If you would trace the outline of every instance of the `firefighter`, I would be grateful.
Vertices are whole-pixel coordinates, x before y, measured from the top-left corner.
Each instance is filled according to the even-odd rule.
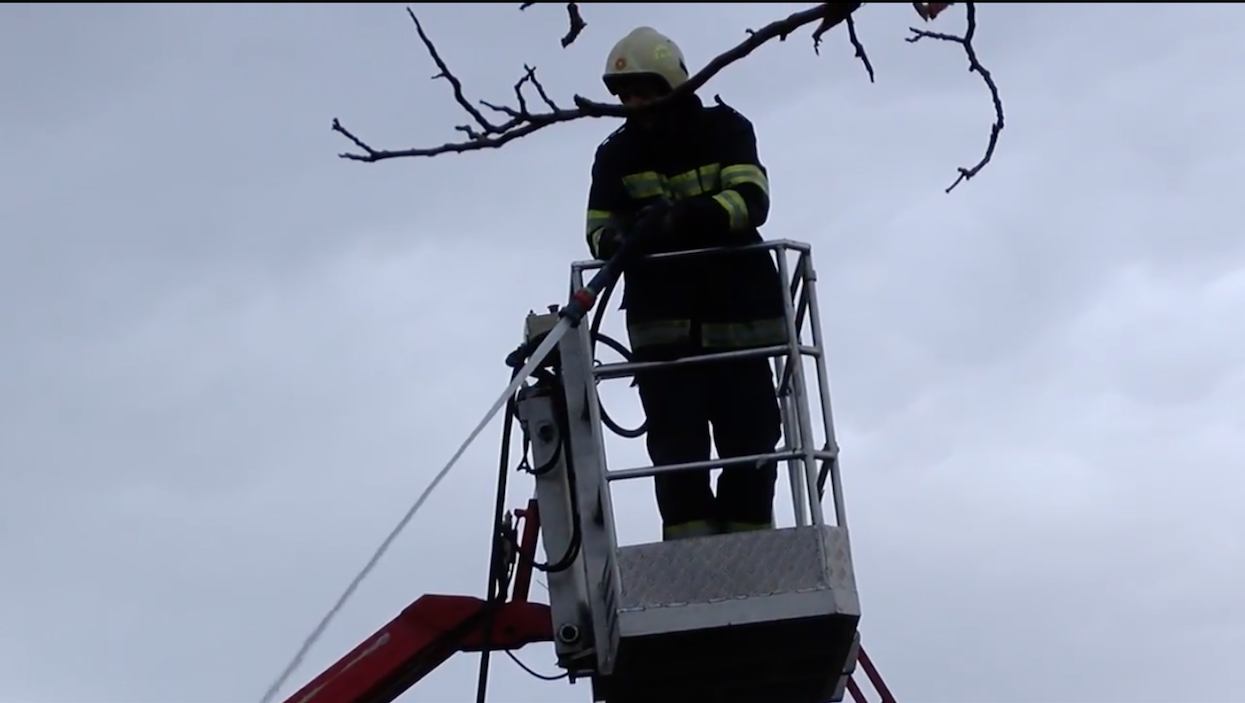
[[[720,100],[708,107],[691,91],[648,110],[635,113],[596,149],[587,207],[587,242],[593,257],[609,259],[626,236],[636,236],[644,254],[761,242],[758,228],[766,221],[770,202],[767,172],[759,159],[751,121]],[[630,345],[636,361],[653,361],[787,343],[781,282],[770,252],[754,251],[635,261],[624,269],[622,302]],[[647,449],[654,466],[710,460],[710,437],[722,458],[773,452],[781,436],[781,422],[771,366],[765,357],[707,363],[638,373],[636,383],[647,420]],[[724,468],[714,493],[708,470],[665,473],[655,477],[656,498],[663,524],[663,540],[772,527],[776,461]],[[608,89],[626,106],[646,105],[667,95],[690,77],[678,45],[652,28],[640,27],[625,35],[609,53],[603,78]]]

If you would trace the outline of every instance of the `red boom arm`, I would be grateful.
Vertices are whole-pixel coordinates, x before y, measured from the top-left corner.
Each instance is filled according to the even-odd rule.
[[[526,601],[527,590],[538,527],[538,515],[534,499],[525,511],[515,511],[526,523],[516,572],[514,601],[492,603],[476,597],[447,595],[425,595],[413,602],[395,618],[287,699],[285,703],[390,703],[455,653],[517,649],[527,644],[553,640],[551,614],[548,605]]]

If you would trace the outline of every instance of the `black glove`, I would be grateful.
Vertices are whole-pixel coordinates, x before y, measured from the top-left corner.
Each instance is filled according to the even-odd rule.
[[[669,231],[665,241],[669,241],[669,249],[694,249],[719,245],[725,241],[728,225],[724,211],[708,194],[684,199],[674,204],[668,215]]]
[[[636,238],[635,245],[638,253],[645,254],[666,250],[669,246],[669,239],[673,229],[675,206],[673,202],[664,198],[644,207],[636,216],[629,236]]]
[[[640,211],[632,231],[640,238],[639,249],[646,254],[669,252],[711,246],[725,240],[720,231],[724,225],[717,222],[725,217],[721,208],[709,197],[698,196],[673,202],[668,200],[659,201]]]
[[[597,247],[600,260],[609,260],[617,253],[625,239],[633,239],[632,255],[647,253],[650,242],[662,236],[665,216],[671,205],[670,201],[662,199],[639,210],[632,218],[629,226],[623,231],[611,227],[602,232]]]

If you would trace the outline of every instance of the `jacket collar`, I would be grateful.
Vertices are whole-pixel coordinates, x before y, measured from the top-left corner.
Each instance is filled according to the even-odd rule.
[[[627,125],[630,130],[640,134],[659,137],[670,136],[683,132],[694,125],[704,107],[703,101],[694,93],[688,93],[661,107],[658,114],[656,123],[652,129],[646,128],[631,118],[627,118]]]

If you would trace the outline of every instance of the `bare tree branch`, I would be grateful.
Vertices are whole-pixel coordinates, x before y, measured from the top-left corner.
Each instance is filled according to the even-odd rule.
[[[470,102],[466,100],[461,82],[450,70],[423,29],[417,17],[408,6],[407,11],[415,25],[418,34],[441,73],[434,75],[432,79],[443,78],[451,84],[456,101],[475,119],[478,125],[487,130],[492,126]],[[458,130],[466,133],[470,139],[477,139],[477,134],[468,126],[458,126]]]
[[[757,48],[776,37],[783,40],[794,31],[816,20],[821,20],[822,24],[827,30],[843,22],[863,4],[861,3],[823,3],[813,8],[792,14],[784,19],[775,21],[756,31],[749,30],[749,37],[738,45],[714,58],[705,67],[677,89],[667,99],[676,99],[680,96],[697,90],[728,65],[745,57]]]
[[[517,105],[497,105],[482,99],[476,102],[507,119],[493,123],[467,98],[460,80],[450,70],[411,9],[406,8],[420,38],[439,71],[432,79],[445,79],[451,86],[455,101],[468,113],[474,124],[456,125],[455,130],[466,134],[466,140],[429,147],[388,150],[374,148],[348,130],[335,118],[331,127],[352,142],[362,153],[341,153],[340,158],[368,162],[404,157],[429,157],[441,154],[493,149],[553,125],[588,118],[626,118],[664,105],[697,91],[728,66],[748,56],[759,47],[775,38],[782,41],[802,27],[819,22],[813,33],[814,50],[818,54],[823,35],[845,22],[849,39],[871,82],[875,82],[874,68],[857,34],[853,15],[864,3],[819,3],[813,7],[774,21],[757,30],[748,29],[746,39],[715,57],[670,94],[645,108],[629,108],[619,104],[596,102],[576,93],[571,98],[575,108],[561,108],[550,98],[532,66],[524,66],[524,74],[513,86]],[[963,37],[911,28],[912,36],[906,39],[910,44],[926,38],[958,43],[965,48],[971,69],[982,76],[991,92],[997,116],[984,157],[974,167],[959,167],[959,177],[945,192],[950,193],[959,183],[975,176],[992,158],[1004,123],[1002,103],[992,76],[979,62],[972,43],[976,29],[975,5],[967,2],[967,29]],[[561,42],[564,48],[574,42],[587,25],[580,14],[577,3],[567,3],[569,30]],[[929,23],[953,3],[912,3],[919,17]],[[548,110],[541,112],[530,111],[523,89],[528,84],[535,89]],[[522,3],[519,9],[524,10],[536,3]]]
[[[499,146],[555,122],[568,120],[576,112],[557,108],[534,73],[536,68],[525,65],[526,75],[513,87],[520,105],[519,109],[496,105],[486,101],[479,101],[483,106],[511,117],[501,125],[492,123],[466,98],[461,83],[442,58],[415,15],[408,6],[407,11],[415,26],[417,32],[440,71],[433,79],[444,78],[451,84],[456,101],[474,118],[481,131],[467,125],[460,125],[454,128],[466,134],[469,141],[461,144],[449,144],[429,149],[407,149],[399,152],[376,150],[348,130],[335,117],[332,129],[342,134],[363,150],[364,154],[340,154],[344,158],[365,161],[377,161],[398,156],[432,156],[443,153],[466,151]],[[530,82],[553,112],[548,115],[532,115],[527,109],[522,90],[523,84]]]
[[[647,110],[657,110],[669,102],[696,91],[729,65],[745,57],[775,37],[785,37],[797,29],[818,20],[829,28],[842,24],[862,3],[822,4],[775,21],[749,34],[748,38],[713,59],[687,81],[665,97],[644,108],[630,108],[617,104],[592,101],[578,94],[572,96],[576,109],[556,108],[534,76],[530,81],[551,108],[549,112],[533,113],[523,108],[509,108],[483,103],[485,107],[511,117],[503,124],[493,124],[465,97],[460,80],[453,75],[424,31],[414,12],[406,8],[421,39],[440,71],[434,78],[444,78],[451,84],[455,99],[474,119],[479,129],[464,124],[454,128],[467,134],[467,140],[434,147],[387,150],[373,148],[345,128],[337,118],[333,122],[333,129],[350,139],[364,153],[342,153],[339,157],[359,161],[372,162],[401,157],[424,157],[494,148],[552,125],[584,118],[616,117],[625,118]]]
[[[990,161],[994,153],[1000,133],[1004,126],[1004,111],[997,87],[990,72],[979,62],[972,42],[976,29],[975,4],[969,1],[966,5],[966,22],[967,26],[964,36],[958,36],[931,32],[910,27],[913,36],[906,38],[907,42],[914,43],[923,38],[928,38],[958,43],[964,48],[969,62],[969,71],[979,73],[990,91],[996,114],[984,157],[972,168],[959,167],[959,177],[945,190],[948,194],[961,182],[971,179]]]

